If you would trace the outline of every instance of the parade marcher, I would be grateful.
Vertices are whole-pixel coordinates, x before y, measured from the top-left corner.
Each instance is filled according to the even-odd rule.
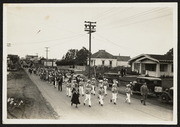
[[[149,90],[147,86],[146,82],[141,86],[140,91],[142,96],[141,103],[143,103],[143,105],[146,105],[146,101]]]
[[[80,79],[79,86],[79,90],[81,95],[84,96],[84,81],[81,77]]]
[[[30,67],[28,70],[31,76],[32,72],[32,69]]]
[[[62,91],[62,87],[63,79],[61,75],[59,75],[58,84],[58,91]]]
[[[71,105],[71,107],[74,103],[76,106],[77,109],[77,105],[80,104],[79,97],[79,90],[78,85],[76,82],[73,87],[71,93],[72,91]]]
[[[102,107],[104,103],[103,104],[103,100],[105,92],[104,87],[101,85],[98,92],[99,96],[99,105],[100,103]]]
[[[71,83],[67,78],[67,81],[66,79],[64,83],[66,86],[66,95],[69,97],[71,97]]]
[[[103,87],[103,80],[99,80],[98,88],[99,87]],[[98,99],[99,97],[99,92],[98,94]]]
[[[53,77],[53,84],[55,88],[56,82],[56,76],[54,72]]]
[[[91,93],[95,95],[95,92],[96,82],[95,78],[92,78],[91,85],[92,85],[92,89]]]
[[[112,100],[115,105],[116,105],[117,96],[118,92],[117,85],[118,81],[114,80],[113,83],[112,88],[111,92],[112,90],[112,99],[110,99],[110,102],[112,102]]]
[[[85,90],[85,97],[84,104],[85,106],[87,99],[89,103],[89,107],[91,107],[91,95],[92,87],[90,83],[92,81],[88,80],[87,83]]]
[[[109,84],[108,83],[108,79],[105,78],[103,82],[104,92],[105,90],[105,95],[107,95],[107,88]]]
[[[127,84],[126,87],[125,91],[126,93],[126,97],[125,102],[128,102],[130,105],[131,101],[130,98],[132,93],[131,86],[132,83],[130,81],[130,84]]]

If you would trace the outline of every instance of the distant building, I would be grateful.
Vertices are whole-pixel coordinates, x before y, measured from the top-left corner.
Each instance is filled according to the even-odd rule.
[[[33,60],[38,60],[38,55],[26,55],[26,60],[35,61]]]
[[[49,60],[43,60],[44,66],[53,67],[58,66],[56,64],[56,60],[52,59],[47,59]]]
[[[90,65],[93,66],[106,66],[113,67],[122,66],[126,67],[130,66],[128,64],[128,60],[131,58],[128,56],[113,56],[113,55],[109,53],[104,50],[99,50],[99,51],[93,54],[92,54],[91,58],[91,62]]]
[[[128,61],[132,68],[132,71],[134,71],[138,72],[143,75],[147,75],[155,77],[168,76],[173,76],[173,56],[163,55],[147,54],[143,54],[139,55],[133,58]]]
[[[117,66],[119,66],[130,67],[129,63],[128,65],[128,60],[130,60],[130,56],[117,56]]]

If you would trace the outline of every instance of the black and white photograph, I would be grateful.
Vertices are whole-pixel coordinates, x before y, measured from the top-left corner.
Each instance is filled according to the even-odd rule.
[[[102,124],[159,124],[164,125],[173,124],[177,124],[177,39],[177,3],[173,2],[169,2],[147,3],[3,3],[3,87],[2,91],[3,97],[3,101],[2,105],[3,109],[3,124]]]

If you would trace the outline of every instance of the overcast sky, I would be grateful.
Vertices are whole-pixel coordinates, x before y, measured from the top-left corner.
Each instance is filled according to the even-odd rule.
[[[49,58],[61,59],[64,54],[70,49],[81,49],[84,45],[88,50],[89,40],[89,35],[84,30],[84,21],[91,21],[96,22],[96,32],[92,34],[92,53],[94,53],[101,49],[105,50],[113,55],[120,55],[133,57],[142,53],[149,54],[165,54],[168,50],[174,46],[174,25],[173,20],[174,12],[173,7],[169,4],[159,5],[161,4],[119,4],[114,4],[45,4],[8,4],[5,5],[4,16],[4,43],[11,43],[11,47],[7,47],[7,54],[16,54],[22,57],[28,54],[33,55],[37,54],[42,57],[46,57],[45,47],[49,47]]]

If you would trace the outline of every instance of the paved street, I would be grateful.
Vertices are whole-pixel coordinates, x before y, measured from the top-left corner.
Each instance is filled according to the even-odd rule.
[[[65,95],[65,88],[63,85],[63,91],[61,92],[59,91],[47,82],[41,81],[39,77],[35,75],[31,74],[33,75],[29,75],[30,79],[35,83],[41,92],[43,96],[51,105],[58,114],[60,116],[59,119],[64,120],[75,120],[73,121],[79,120],[83,120],[82,122],[85,120],[97,120],[97,122],[106,121],[122,122],[123,121],[136,121],[134,122],[143,121],[172,121],[173,117],[173,111],[159,106],[153,105],[147,102],[147,106],[142,105],[139,100],[133,98],[131,99],[132,103],[130,105],[124,102],[125,98],[125,96],[120,94],[118,96],[117,105],[115,105],[109,101],[111,97],[111,93],[109,90],[107,95],[104,100],[104,105],[103,107],[98,104],[97,94],[96,96],[92,95],[92,108],[88,107],[88,105],[84,106],[83,103],[84,97],[80,97],[80,100],[81,104],[77,107],[79,108],[75,108],[75,106],[71,106],[70,99],[70,98]]]

